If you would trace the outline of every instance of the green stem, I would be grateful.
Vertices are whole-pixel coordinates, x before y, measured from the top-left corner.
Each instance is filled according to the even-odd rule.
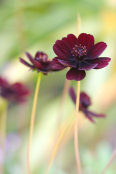
[[[4,174],[3,173],[4,169],[5,153],[5,149],[6,135],[6,122],[7,112],[8,104],[6,100],[2,100],[2,103],[1,101],[0,105],[2,109],[1,111],[0,109],[0,134],[1,132],[0,136],[1,135],[0,139],[1,137],[1,141],[0,145],[2,149],[2,156],[3,158],[2,163],[0,167],[0,173]]]
[[[34,125],[35,115],[37,102],[38,94],[40,85],[41,77],[42,73],[40,71],[38,78],[36,86],[34,98],[33,103],[32,111],[30,125],[29,140],[28,144],[27,159],[27,166],[28,174],[30,174],[30,154],[31,148],[32,138]]]
[[[81,171],[81,167],[79,154],[78,139],[78,118],[79,108],[80,94],[80,81],[78,81],[77,92],[76,107],[76,118],[74,132],[74,139],[75,151],[76,163],[78,174],[79,174],[83,173]]]
[[[47,166],[44,174],[48,174],[50,167],[55,157],[56,153],[57,153],[61,142],[63,138],[70,126],[70,124],[71,126],[74,121],[74,117],[73,117],[75,112],[73,111],[70,115],[68,120],[64,127],[63,126],[63,130],[62,130],[60,135],[57,141],[56,143],[55,141],[55,145],[52,151],[52,153]]]
[[[112,163],[114,159],[116,156],[116,146],[115,148],[108,163],[104,169],[101,174],[105,174]]]

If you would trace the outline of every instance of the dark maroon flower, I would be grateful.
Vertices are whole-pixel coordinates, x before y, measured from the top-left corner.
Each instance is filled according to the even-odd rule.
[[[7,80],[0,77],[0,94],[1,96],[9,101],[14,102],[19,102],[17,103],[24,102],[26,98],[29,94],[30,92],[28,88],[22,84],[20,83],[16,83],[12,84],[12,85],[7,82]]]
[[[34,58],[28,53],[26,52],[27,57],[32,64],[32,65],[28,63],[24,60],[21,58],[20,57],[20,62],[27,66],[33,70],[37,70],[37,72],[41,72],[45,75],[49,72],[57,71],[60,70],[64,69],[64,66],[58,62],[57,62],[53,60],[48,59],[48,58],[47,54],[46,54],[42,52],[38,52],[36,53]],[[54,68],[56,64],[58,65],[57,68]]]
[[[82,111],[89,120],[94,123],[93,117],[105,117],[105,115],[103,114],[97,114],[88,110],[88,108],[91,104],[91,102],[90,98],[86,93],[82,92],[80,93],[80,97],[79,110]],[[71,98],[76,105],[76,95],[74,89],[72,87],[69,89],[69,93]]]
[[[82,33],[82,35],[81,33],[77,39],[76,36],[72,34],[66,35],[68,36],[61,39],[63,40],[57,40],[55,44],[53,45],[53,49],[55,53],[58,57],[54,58],[56,59],[63,65],[66,67],[71,67],[71,69],[67,72],[66,76],[68,80],[73,80],[74,78],[77,82],[78,81],[82,80],[85,76],[86,75],[85,70],[98,69],[99,69],[103,68],[107,66],[111,59],[107,57],[104,57],[98,58],[106,48],[107,47],[106,43],[102,42],[98,42],[97,44],[94,44],[94,39],[93,35]]]

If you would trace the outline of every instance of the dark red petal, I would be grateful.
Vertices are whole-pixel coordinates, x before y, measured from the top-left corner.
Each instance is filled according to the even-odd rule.
[[[67,37],[63,37],[62,40],[63,41],[67,43],[72,50],[71,44],[70,46],[70,42]]]
[[[70,46],[71,50],[72,50],[72,49],[77,43],[77,39],[75,35],[71,34],[67,35],[67,37],[63,37],[62,40],[64,41]]]
[[[56,57],[52,59],[53,61],[58,62],[59,57]]]
[[[19,58],[21,63],[22,63],[27,66],[31,68],[33,68],[35,67],[29,64],[21,58]]]
[[[87,110],[85,110],[83,111],[86,117],[93,123],[95,123],[95,122],[92,117],[89,111]]]
[[[71,61],[59,59],[57,60],[62,64],[67,67],[72,67],[76,68],[77,64],[77,61]]]
[[[18,93],[16,94],[24,95],[29,94],[29,90],[27,89],[28,88],[23,85],[23,84],[16,82],[18,83],[13,83],[15,84],[11,85],[12,89],[16,91]]]
[[[93,35],[88,34],[84,33],[83,33],[79,35],[78,40],[78,45],[81,44],[82,46],[86,46],[88,52],[91,48],[92,50],[92,48],[94,44],[94,39]]]
[[[107,116],[104,114],[97,114],[90,111],[88,111],[91,116],[98,117],[103,117],[103,118]]]
[[[57,70],[61,70],[67,67],[64,67],[62,64],[58,63],[60,64],[56,63],[58,64],[54,64],[52,67]]]
[[[92,117],[88,114],[86,116],[92,123],[96,123],[95,122]]]
[[[72,34],[69,34],[67,35],[68,43],[72,49],[77,43],[77,39],[76,36]]]
[[[71,98],[76,105],[76,95],[74,89],[75,88],[70,87],[69,92]]]
[[[66,77],[68,80],[71,80],[76,79],[74,80],[79,81],[83,79],[84,79],[85,75],[86,75],[85,71],[81,70],[79,70],[76,68],[72,68],[67,72]]]
[[[34,64],[36,68],[41,69],[42,69],[42,66],[38,61],[34,60],[34,63],[32,64]]]
[[[6,79],[1,77],[0,78],[0,86],[3,87],[9,86],[9,85]]]
[[[91,105],[91,101],[89,96],[84,92],[81,92],[80,97],[80,103],[84,106],[82,107],[87,107]]]
[[[96,59],[94,58],[99,57],[106,48],[107,47],[106,43],[102,42],[97,42],[99,43],[95,44],[93,48],[87,56],[88,59]]]
[[[43,57],[47,59],[48,59],[47,53],[46,55],[44,52],[38,51],[37,53],[36,51],[35,58],[39,57],[38,58],[42,57],[41,58]]]
[[[28,88],[22,84],[20,83],[13,83],[15,84],[11,85],[11,89],[14,91],[15,95],[13,96],[14,100],[15,101],[20,102],[27,101],[25,100],[26,98],[25,97],[30,94],[30,92]]]
[[[106,57],[100,57],[102,58],[98,58],[91,60],[88,59],[87,62],[89,63],[93,63],[91,64],[97,63],[98,65],[93,69],[99,69],[103,68],[107,66],[111,60],[110,58]]]
[[[72,50],[68,44],[69,43],[64,42],[66,41],[61,40],[57,40],[56,43],[58,45],[65,51],[63,52],[70,54],[71,49]]]
[[[52,59],[52,67],[57,70],[61,69],[59,70],[61,70],[67,67],[65,67],[65,66],[61,64],[58,60],[58,57],[56,57]]]
[[[32,56],[27,52],[25,52],[26,55],[30,61],[34,64],[34,60]]]
[[[57,40],[55,44],[53,45],[53,49],[56,55],[61,58],[66,59],[70,59],[71,53],[71,49],[67,43],[61,40]]]
[[[55,61],[54,59],[56,58],[54,58],[51,63],[51,70],[53,71],[64,70],[62,69],[67,68],[65,66],[60,63],[57,59]]]
[[[94,68],[99,64],[97,63],[89,63],[85,61],[87,60],[83,61],[80,63],[79,64],[79,68],[77,69],[82,70],[90,70]]]

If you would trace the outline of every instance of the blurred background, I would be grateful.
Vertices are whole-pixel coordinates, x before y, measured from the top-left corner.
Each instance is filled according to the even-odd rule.
[[[52,48],[56,40],[66,36],[70,33],[76,34],[77,18],[77,14],[80,13],[81,19],[81,33],[83,32],[94,35],[95,39],[95,43],[101,41],[106,42],[108,46],[102,55],[102,57],[110,57],[112,60],[108,66],[100,70],[92,70],[88,72],[85,79],[81,83],[81,91],[85,91],[91,98],[92,102],[91,110],[100,113],[104,113],[108,116],[105,118],[96,119],[96,124],[92,123],[81,114],[80,113],[79,132],[79,145],[83,174],[98,174],[103,170],[109,159],[116,144],[116,0],[99,0],[95,1],[91,0],[40,0],[0,0],[0,76],[5,77],[11,84],[18,81],[27,85],[32,91],[30,96],[26,102],[20,105],[9,105],[7,113],[7,133],[6,144],[5,167],[4,174],[19,174],[26,173],[26,165],[27,145],[28,141],[30,120],[33,98],[38,73],[29,71],[28,68],[19,62],[19,56],[27,60],[25,53],[26,50],[34,56],[37,51],[43,51],[48,54],[49,58],[52,59],[55,55]],[[31,166],[32,174],[43,174],[48,163],[49,158],[56,141],[60,126],[58,126],[59,120],[58,113],[61,96],[66,78],[67,68],[65,70],[51,74],[42,77],[38,99],[31,153]],[[73,130],[73,126],[66,134],[54,161],[50,169],[49,174],[76,174],[76,166],[74,149]],[[67,121],[68,117],[75,107],[68,94],[67,94],[64,106],[61,120],[63,126]],[[115,159],[111,166],[107,172],[107,174],[116,174],[116,161]],[[71,85],[76,89],[77,84],[75,81],[71,81]],[[2,153],[0,149],[0,165],[2,162]]]

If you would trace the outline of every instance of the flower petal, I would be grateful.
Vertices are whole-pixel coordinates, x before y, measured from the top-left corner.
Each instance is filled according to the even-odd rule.
[[[69,92],[71,98],[76,105],[76,95],[74,89],[75,88],[70,87]]]
[[[81,61],[83,62],[79,63],[79,70],[90,70],[94,68],[99,64],[97,63],[89,63],[85,61]]]
[[[90,114],[91,113],[87,110],[84,110],[83,112],[88,119],[93,123],[95,123],[95,122]]]
[[[75,35],[72,34],[68,34],[67,37],[63,37],[62,40],[64,41],[70,46],[71,50],[72,50],[75,45],[77,45],[77,41],[78,41]]]
[[[77,64],[77,61],[76,60],[72,61],[65,60],[59,59],[57,60],[62,64],[67,67],[72,67],[76,68]]]
[[[32,64],[34,64],[36,68],[41,69],[42,69],[42,67],[41,63],[37,62],[39,61],[34,60],[34,63]]]
[[[48,59],[47,53],[46,55],[44,52],[38,51],[37,53],[36,51],[35,58],[37,58],[37,57],[41,59],[42,58],[46,59],[44,58]]]
[[[76,68],[72,68],[67,72],[66,77],[68,80],[71,80],[76,79],[74,80],[79,81],[83,79],[84,79],[85,75],[86,75],[85,71],[81,70],[79,70]]]
[[[87,108],[90,104],[91,106],[91,101],[89,96],[84,92],[81,92],[80,97],[80,104],[85,108],[86,107]]]
[[[76,45],[78,40],[77,40],[76,36],[72,34],[68,34],[67,36],[68,42],[71,48],[72,48]]]
[[[65,68],[67,67],[64,67],[62,64],[58,63],[57,63],[52,66],[54,68],[54,72],[55,70],[58,71],[56,70],[61,70]]]
[[[55,71],[60,70],[61,70],[65,68],[67,68],[59,62],[57,58],[58,57],[56,57],[52,59],[52,64],[51,62],[52,68],[55,70],[53,71],[57,70]]]
[[[98,58],[91,60],[88,59],[87,62],[93,64],[97,63],[98,65],[93,69],[99,69],[103,68],[107,66],[111,60],[110,58],[106,57],[100,57],[102,58]]]
[[[8,82],[7,81],[5,78],[0,77],[0,87],[3,87],[8,86]]]
[[[103,117],[103,118],[107,116],[104,114],[97,114],[90,111],[88,111],[91,116],[98,117]]]
[[[34,60],[32,56],[27,52],[25,52],[26,55],[30,61],[34,64]]]
[[[21,58],[19,58],[21,63],[22,63],[27,66],[31,68],[33,68],[35,67],[29,64]]]
[[[87,56],[88,59],[94,59],[100,56],[104,50],[105,50],[107,46],[106,43],[102,42],[97,42],[99,43],[95,44],[93,48]]]
[[[79,35],[78,40],[78,45],[81,44],[82,46],[86,46],[87,50],[88,51],[93,48],[94,44],[94,39],[93,35],[88,34],[84,33],[83,33]]]
[[[55,44],[53,45],[53,49],[55,53],[59,58],[64,59],[70,59],[71,55],[71,48],[70,47],[65,41],[61,40],[57,40]]]
[[[36,68],[42,69],[42,66],[37,60],[33,59],[33,57],[27,52],[25,52],[25,53],[30,61],[31,61]],[[39,56],[41,54],[48,56],[42,52],[38,52],[37,51],[36,56]]]

